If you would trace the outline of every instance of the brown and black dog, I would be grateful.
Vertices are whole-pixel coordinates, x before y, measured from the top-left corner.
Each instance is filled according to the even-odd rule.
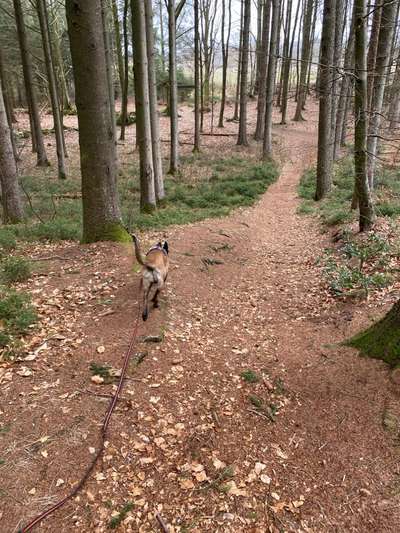
[[[144,258],[141,253],[139,242],[136,236],[132,234],[136,258],[140,265],[142,265],[142,276],[143,304],[142,319],[146,321],[149,314],[149,301],[151,300],[155,308],[158,307],[158,297],[160,292],[163,288],[168,275],[169,259],[168,255],[169,251],[168,242],[159,243],[151,247]]]

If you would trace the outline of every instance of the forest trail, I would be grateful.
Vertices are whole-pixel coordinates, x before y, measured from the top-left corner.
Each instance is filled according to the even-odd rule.
[[[113,516],[124,520],[120,531],[157,531],[153,513],[158,510],[173,532],[358,531],[398,531],[400,473],[398,469],[398,446],[381,424],[386,407],[398,403],[386,367],[379,362],[360,358],[355,352],[335,345],[355,330],[359,311],[338,306],[321,291],[321,270],[316,261],[328,243],[315,220],[297,215],[297,182],[315,154],[316,138],[314,124],[308,122],[277,128],[282,165],[281,176],[254,207],[236,211],[231,217],[167,229],[172,264],[163,311],[155,311],[139,333],[147,335],[166,331],[161,344],[140,344],[137,350],[148,354],[138,368],[133,368],[112,422],[106,454],[79,497],[44,522],[39,531],[106,531]],[[8,405],[21,427],[19,438],[26,434],[23,416],[32,417],[32,441],[53,430],[47,448],[51,460],[44,466],[30,453],[14,461],[14,467],[22,467],[23,499],[16,497],[22,489],[14,484],[11,470],[5,469],[5,485],[10,502],[3,510],[5,523],[15,525],[64,493],[79,477],[90,459],[90,447],[96,447],[97,430],[108,399],[84,393],[89,387],[88,364],[105,349],[106,360],[119,369],[136,306],[132,293],[138,294],[138,277],[132,281],[132,256],[119,252],[115,245],[94,245],[82,248],[73,246],[69,251],[79,264],[86,260],[92,270],[80,283],[83,288],[90,277],[97,280],[111,278],[116,297],[112,312],[94,320],[91,308],[78,320],[84,339],[81,345],[76,344],[77,356],[66,360],[61,352],[52,361],[39,363],[34,378],[39,384],[50,368],[61,378],[54,395],[46,388],[35,396],[35,405],[18,396],[18,386]],[[34,486],[38,494],[47,490],[48,498],[29,499],[27,491]],[[65,274],[63,284],[73,283],[74,263]],[[118,514],[128,502],[134,505],[125,518]],[[92,390],[100,394],[112,391],[110,384]],[[62,429],[57,431],[61,409],[63,413]],[[9,453],[17,453],[22,440]]]

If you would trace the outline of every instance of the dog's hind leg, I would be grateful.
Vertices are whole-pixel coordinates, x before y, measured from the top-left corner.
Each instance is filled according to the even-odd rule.
[[[158,298],[160,292],[159,289],[157,289],[152,299],[154,309],[159,307],[159,303]]]

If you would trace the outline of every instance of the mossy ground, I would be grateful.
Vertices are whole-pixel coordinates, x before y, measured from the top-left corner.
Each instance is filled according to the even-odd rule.
[[[138,168],[132,165],[123,167],[119,177],[119,193],[124,224],[131,230],[160,229],[173,224],[184,224],[194,222],[208,218],[226,216],[237,206],[250,206],[279,175],[274,163],[261,163],[238,157],[223,159],[214,159],[202,154],[185,157],[182,162],[182,171],[177,178],[167,177],[165,181],[166,197],[159,209],[150,213],[140,211]],[[57,180],[43,173],[43,176],[25,176],[21,178],[24,189],[30,200],[25,199],[26,203],[27,219],[25,223],[0,228],[0,246],[5,249],[9,246],[14,247],[15,240],[34,241],[50,241],[73,240],[79,241],[82,237],[82,201],[80,193],[80,183],[77,179]],[[104,235],[110,234],[110,240],[126,241],[126,232],[118,223],[109,227],[99,229],[99,235],[83,235],[83,242],[91,242]]]
[[[365,331],[355,336],[346,342],[347,345],[357,348],[360,352],[363,355],[382,360],[389,364],[392,368],[400,366],[400,303],[397,303],[389,312],[386,316]]]
[[[357,217],[357,210],[351,210],[351,202],[353,194],[354,178],[353,157],[346,156],[335,165],[332,189],[325,199],[319,202],[314,201],[316,174],[315,168],[308,169],[303,175],[298,186],[298,193],[302,201],[298,212],[305,214],[314,214],[320,217],[323,223],[328,226],[343,224],[351,221]],[[396,218],[400,215],[400,170],[392,167],[381,167],[377,174],[374,193],[374,205],[378,216]]]

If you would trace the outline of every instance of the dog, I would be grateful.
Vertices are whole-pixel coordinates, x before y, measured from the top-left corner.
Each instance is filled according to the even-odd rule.
[[[159,306],[158,299],[159,293],[163,288],[168,276],[169,258],[169,249],[167,241],[160,242],[150,248],[144,259],[140,249],[140,245],[137,236],[132,233],[132,237],[135,251],[135,255],[138,262],[142,267],[142,278],[141,285],[143,293],[143,306],[142,315],[143,321],[147,320],[149,313],[149,301],[153,302],[153,307],[156,308]]]

